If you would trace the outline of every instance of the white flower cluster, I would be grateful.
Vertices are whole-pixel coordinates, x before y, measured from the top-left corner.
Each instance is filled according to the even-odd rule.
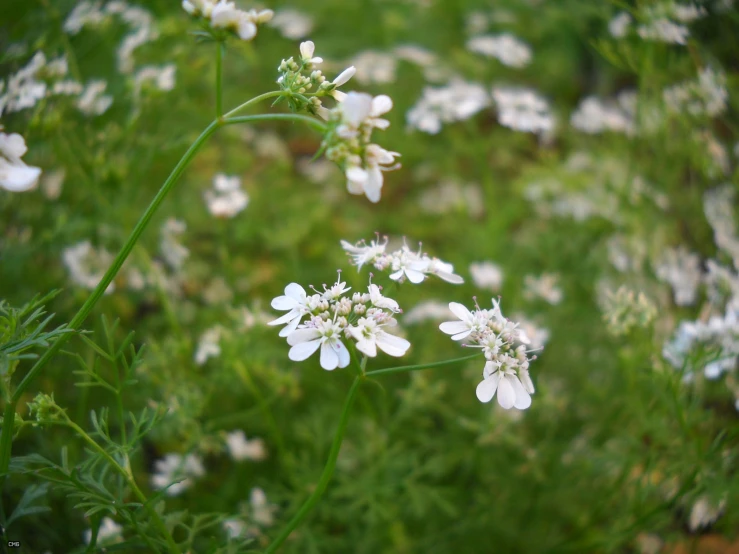
[[[41,168],[26,165],[21,159],[27,151],[27,147],[24,138],[20,135],[16,133],[8,134],[2,132],[2,127],[0,124],[0,187],[12,192],[20,192],[29,190],[35,187],[41,173]]]
[[[175,271],[179,271],[190,254],[189,249],[180,243],[180,238],[185,232],[187,227],[185,222],[174,218],[169,218],[163,225],[160,231],[160,251],[162,256],[169,267]]]
[[[498,111],[498,120],[501,125],[519,131],[540,134],[547,134],[552,132],[556,124],[546,99],[533,90],[519,87],[495,86],[491,92]]]
[[[314,25],[312,18],[304,13],[293,9],[281,9],[276,11],[272,19],[269,23],[270,26],[277,29],[284,37],[293,40],[298,40],[308,36],[313,29]]]
[[[476,288],[488,290],[492,292],[498,292],[502,286],[503,276],[503,270],[496,264],[489,261],[474,262],[470,265],[469,270],[474,284]]]
[[[678,114],[686,112],[694,116],[706,115],[712,118],[721,114],[727,109],[728,93],[726,86],[726,78],[725,74],[707,67],[699,71],[698,81],[687,81],[673,86],[663,91],[663,96],[668,110]]]
[[[530,274],[524,277],[524,286],[523,297],[529,300],[540,298],[552,305],[559,304],[563,298],[563,292],[559,284],[559,274],[544,273],[538,277]]]
[[[231,457],[236,461],[242,461],[246,460],[257,461],[261,461],[267,458],[267,452],[265,444],[263,440],[259,438],[248,439],[242,430],[237,430],[226,434],[225,439],[227,449]]]
[[[439,328],[457,342],[464,340],[466,345],[482,348],[486,361],[483,372],[483,381],[477,386],[476,393],[479,400],[484,403],[490,402],[497,392],[499,405],[505,409],[515,408],[523,410],[531,406],[531,396],[534,392],[534,387],[529,374],[529,364],[536,356],[529,358],[525,343],[529,340],[521,332],[518,325],[503,317],[498,301],[493,299],[493,309],[482,309],[478,307],[472,312],[463,305],[455,302],[449,303],[449,308],[459,320],[441,323]]]
[[[619,94],[616,101],[605,101],[593,96],[583,99],[571,116],[570,123],[576,129],[589,134],[597,134],[608,131],[624,133],[629,136],[635,134],[635,114],[633,109],[635,103],[631,100],[634,93],[628,92]]]
[[[315,67],[324,62],[323,58],[315,56],[315,45],[311,40],[300,43],[300,58],[298,62],[292,57],[286,60],[282,60],[278,68],[280,75],[277,81],[280,87],[286,94],[290,107],[295,111],[306,111],[320,116],[325,119],[329,119],[329,110],[322,106],[321,97],[330,96],[339,102],[345,100],[346,94],[337,90],[342,85],[349,81],[357,71],[353,65],[339,74],[334,80],[329,82],[320,70]]]
[[[599,288],[599,295],[598,300],[603,314],[603,318],[610,332],[617,336],[625,334],[636,328],[646,327],[657,316],[657,306],[642,292],[637,292],[623,285],[615,291],[604,282]]]
[[[702,281],[701,257],[682,246],[665,250],[662,256],[654,267],[656,275],[661,281],[666,282],[673,288],[675,303],[679,306],[688,306],[696,303],[698,288]]]
[[[468,119],[483,109],[490,105],[490,97],[485,88],[479,84],[467,82],[459,78],[454,78],[444,87],[425,87],[421,97],[418,101],[406,114],[406,120],[409,128],[432,134],[438,133],[444,124]]]
[[[27,65],[8,77],[5,86],[0,82],[0,114],[17,112],[34,106],[46,95],[47,89],[46,83],[38,78],[40,71],[46,66],[46,58],[42,52],[37,52],[31,59]]]
[[[386,150],[378,145],[370,142],[372,133],[375,128],[384,130],[388,128],[390,122],[380,117],[391,110],[393,105],[392,100],[386,95],[373,96],[363,93],[349,92],[328,115],[329,130],[326,134],[322,145],[326,153],[326,158],[335,162],[340,166],[346,175],[348,191],[352,194],[364,194],[373,203],[379,202],[384,181],[383,172],[399,168],[400,164],[395,162],[400,153]]]
[[[104,3],[84,0],[77,3],[65,20],[64,31],[71,35],[77,35],[86,25],[101,25],[112,16],[116,16],[130,27],[130,31],[125,35],[117,51],[117,59],[118,69],[125,74],[131,74],[134,69],[134,62],[133,53],[135,49],[157,38],[158,34],[155,28],[153,16],[150,12],[139,6],[133,6],[122,0],[115,0]]]
[[[351,61],[352,65],[357,67],[356,79],[363,84],[388,84],[395,80],[397,68],[397,59],[393,54],[374,50],[365,50],[355,55]]]
[[[154,489],[162,489],[166,487],[166,494],[170,496],[176,496],[183,492],[188,488],[192,486],[194,478],[203,476],[205,473],[201,458],[194,454],[189,454],[184,457],[175,453],[171,453],[154,463],[154,472],[151,476],[151,484]]]
[[[296,283],[291,283],[285,289],[285,295],[274,298],[271,304],[273,308],[288,312],[268,325],[285,325],[278,335],[286,338],[290,347],[289,358],[294,361],[304,361],[320,348],[320,365],[327,370],[347,367],[350,362],[350,354],[343,340],[355,339],[357,350],[369,357],[376,357],[378,348],[387,354],[396,357],[403,356],[410,346],[409,341],[386,332],[384,328],[396,326],[397,322],[394,316],[401,311],[396,301],[382,295],[380,287],[370,283],[366,293],[357,292],[350,296],[345,282],[338,281],[330,287],[324,286],[324,291],[308,295],[303,287]]]
[[[217,173],[213,179],[213,187],[204,192],[204,199],[210,213],[214,216],[220,218],[233,218],[247,207],[249,200],[249,196],[241,187],[241,179],[237,176],[229,176],[222,173]]]
[[[259,11],[253,10],[246,11],[236,8],[235,3],[224,0],[182,0],[182,7],[188,14],[208,22],[212,29],[222,29],[233,32],[242,40],[249,41],[257,35],[257,25],[266,23],[272,19],[274,12],[268,9]]]
[[[371,265],[379,271],[391,270],[390,279],[402,283],[407,280],[414,284],[423,282],[427,275],[435,275],[445,281],[454,284],[460,284],[464,282],[461,277],[453,273],[454,269],[452,265],[437,258],[430,257],[422,251],[414,252],[405,244],[399,249],[390,253],[386,252],[388,242],[387,237],[383,243],[379,239],[371,241],[368,246],[364,240],[354,245],[342,239],[341,246],[350,256],[352,265],[356,265],[360,269],[364,264]]]
[[[730,182],[706,192],[704,196],[704,212],[708,221],[714,232],[714,241],[717,246],[726,252],[732,257],[735,266],[739,271],[739,235],[736,214],[734,206],[737,206],[736,199],[737,195],[735,187]]]
[[[691,378],[694,367],[692,363],[695,358],[695,351],[700,347],[704,354],[709,355],[712,361],[705,362],[705,355],[699,361],[706,378],[713,379],[720,377],[722,373],[734,370],[739,352],[739,307],[728,307],[724,315],[713,316],[707,322],[699,321],[683,321],[679,326],[672,340],[663,347],[663,357],[677,369],[687,369],[686,377]]]
[[[468,40],[467,45],[467,49],[473,52],[498,59],[502,63],[507,66],[517,68],[521,68],[526,66],[531,62],[532,56],[531,47],[510,33],[504,33],[499,35],[483,35],[474,37]]]

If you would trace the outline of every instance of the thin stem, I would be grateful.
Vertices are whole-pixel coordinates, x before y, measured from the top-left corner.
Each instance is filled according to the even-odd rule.
[[[100,282],[67,326],[73,331],[79,328],[102,296],[120,269],[155,213],[196,153],[220,125],[215,120],[206,128],[189,148],[174,168],[134,228],[131,234]],[[56,354],[74,333],[65,333],[60,336],[44,353],[25,376],[5,406],[2,430],[0,437],[0,489],[4,483],[9,465],[11,453],[13,426],[17,404],[26,390],[42,369]]]
[[[222,116],[225,118],[228,118],[233,116],[237,113],[241,111],[249,106],[257,103],[266,99],[277,97],[284,93],[281,91],[274,91],[262,94],[251,99],[243,103]]]
[[[79,426],[68,418],[62,409],[58,411],[64,416],[64,421],[58,422],[71,428],[91,447],[107,460],[106,461],[124,478],[136,497],[142,504],[147,511],[152,520],[163,536],[171,553],[179,553],[180,551],[177,545],[160,516],[149,502],[147,498],[140,489],[131,474],[123,467],[103,448]]]
[[[218,41],[216,44],[216,118],[220,118],[223,113],[223,89],[222,77],[223,51],[224,47],[222,42]]]
[[[315,489],[296,514],[264,552],[264,554],[273,554],[297,527],[314,507],[324,493],[335,469],[337,459],[348,421],[349,413],[355,399],[357,391],[363,379],[358,375],[354,380],[346,398],[339,422],[327,461],[319,481]]]
[[[327,129],[325,124],[322,123],[317,119],[313,117],[299,114],[260,114],[258,115],[230,117],[224,117],[222,121],[225,125],[244,123],[256,121],[267,121],[271,120],[278,121],[283,120],[301,122],[305,123],[322,133],[325,133]]]
[[[386,374],[406,372],[444,366],[466,361],[481,356],[477,353],[472,355],[460,358],[425,364],[412,365],[395,367],[369,371],[365,373],[368,377],[373,376]]]

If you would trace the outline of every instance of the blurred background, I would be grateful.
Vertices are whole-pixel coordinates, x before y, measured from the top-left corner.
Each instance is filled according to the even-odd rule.
[[[387,173],[380,203],[348,194],[341,169],[316,155],[323,137],[305,126],[277,121],[219,129],[185,172],[86,324],[91,341],[122,340],[130,330],[146,349],[124,398],[126,410],[168,408],[168,414],[142,439],[130,464],[142,488],[153,493],[167,464],[189,459],[189,479],[166,496],[166,508],[193,552],[241,552],[264,547],[310,493],[320,475],[352,375],[347,371],[324,372],[315,357],[299,365],[287,359],[287,345],[266,322],[280,316],[269,305],[288,283],[332,284],[338,268],[350,286],[365,287],[368,273],[352,267],[338,242],[374,239],[376,233],[452,263],[466,283],[456,287],[437,279],[400,286],[393,296],[404,310],[399,330],[413,345],[403,365],[457,358],[466,353],[438,330],[449,301],[486,306],[500,295],[503,314],[522,325],[540,351],[530,370],[536,389],[530,409],[506,411],[475,399],[481,362],[389,377],[360,391],[332,483],[320,505],[282,549],[294,553],[735,552],[739,547],[738,415],[739,295],[737,69],[739,14],[732,0],[636,2],[404,0],[263,2],[276,14],[252,42],[228,41],[224,63],[224,105],[229,108],[274,89],[280,60],[299,55],[299,41],[311,39],[330,79],[352,64],[358,73],[343,89],[391,96],[390,129],[375,132],[375,142],[401,154],[402,169]],[[0,29],[0,114],[5,133],[21,133],[29,147],[23,161],[42,170],[37,186],[26,193],[0,189],[0,299],[19,306],[37,294],[63,288],[48,306],[58,324],[70,319],[90,293],[173,166],[214,116],[215,43],[199,40],[196,24],[176,1],[125,2],[5,1]],[[51,485],[37,501],[51,509],[16,520],[7,532],[29,552],[84,552],[91,521],[68,492]],[[63,354],[49,364],[25,401],[44,390],[81,426],[90,428],[89,413],[113,402],[105,390],[78,386],[79,359]],[[24,428],[14,442],[13,455],[39,454],[58,462],[64,446],[71,467],[86,460],[82,442],[62,429]],[[97,541],[125,551],[147,551],[128,543],[137,532],[110,511],[109,533]],[[3,503],[12,507],[39,477],[19,473],[4,487]],[[92,366],[99,354],[76,337],[65,348]],[[398,365],[383,355],[371,361],[373,369]],[[264,103],[250,113],[287,110]],[[197,525],[205,514],[218,514],[213,525]]]

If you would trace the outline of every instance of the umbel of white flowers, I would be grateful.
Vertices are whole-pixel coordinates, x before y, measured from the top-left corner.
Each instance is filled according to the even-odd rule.
[[[441,323],[440,329],[454,340],[464,341],[467,346],[482,348],[486,361],[483,372],[483,381],[477,386],[476,395],[481,402],[490,402],[497,392],[499,405],[505,409],[515,408],[523,410],[531,406],[531,396],[534,392],[534,387],[529,374],[529,363],[534,357],[529,358],[526,346],[528,340],[515,323],[503,317],[498,301],[493,298],[493,308],[469,310],[462,304],[451,302],[448,307],[460,320]]]
[[[194,17],[200,18],[209,23],[212,29],[224,29],[235,33],[241,40],[251,41],[257,35],[257,25],[265,23],[271,20],[274,14],[273,10],[263,10],[259,11],[253,10],[246,11],[236,8],[235,3],[223,0],[218,1],[210,0],[183,0],[182,5],[183,9]]]
[[[369,357],[376,357],[378,349],[391,356],[398,357],[403,356],[411,345],[407,340],[388,333],[385,329],[396,325],[395,315],[401,311],[396,300],[383,296],[379,286],[370,283],[366,293],[356,292],[349,296],[350,289],[339,279],[330,287],[324,285],[324,292],[317,291],[310,296],[300,284],[291,283],[285,287],[285,294],[274,298],[271,304],[274,309],[288,312],[268,325],[285,325],[278,335],[286,338],[290,347],[289,358],[294,361],[303,361],[320,349],[320,365],[327,370],[347,367],[350,362],[350,353],[343,341],[354,340],[358,351]]]
[[[20,192],[32,189],[36,184],[41,173],[41,169],[36,167],[28,166],[20,158],[27,152],[27,148],[24,138],[20,135],[16,133],[8,134],[0,132],[0,187],[12,192]]]
[[[424,281],[427,275],[434,275],[449,283],[460,284],[464,282],[462,278],[454,273],[453,265],[421,252],[420,246],[417,252],[412,251],[405,243],[399,250],[388,253],[386,251],[388,241],[386,237],[383,243],[378,238],[367,245],[364,240],[354,245],[342,239],[341,246],[350,256],[352,265],[356,265],[360,270],[363,265],[371,265],[379,271],[391,270],[390,279],[401,283],[407,280],[415,285]]]

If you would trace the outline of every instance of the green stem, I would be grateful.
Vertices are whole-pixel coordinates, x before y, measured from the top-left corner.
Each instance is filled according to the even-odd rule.
[[[223,43],[219,41],[220,42],[216,42],[216,118],[220,118],[223,113],[223,91],[222,76],[223,54]]]
[[[259,115],[228,117],[224,116],[222,122],[226,125],[260,121],[266,121],[271,120],[278,121],[283,120],[301,122],[305,123],[322,133],[327,131],[326,125],[314,117],[298,114],[259,114]]]
[[[386,374],[406,372],[444,366],[466,361],[481,356],[477,353],[472,355],[454,359],[431,363],[406,366],[402,366],[369,371],[365,373],[368,377],[373,376]]]
[[[314,507],[324,493],[333,474],[337,459],[348,421],[349,413],[356,396],[357,391],[362,381],[362,377],[357,376],[354,380],[346,398],[339,422],[327,461],[319,481],[315,489],[296,514],[273,541],[263,554],[273,554],[297,527]]]
[[[71,427],[91,448],[97,452],[124,478],[136,497],[142,504],[148,513],[152,521],[159,530],[167,543],[168,547],[170,553],[179,553],[180,551],[176,543],[166,527],[164,522],[138,486],[131,474],[123,467],[103,448],[79,426],[68,418],[61,408],[59,411],[65,420],[57,423]]]
[[[225,118],[228,118],[233,116],[237,113],[241,111],[249,106],[257,103],[263,100],[271,98],[277,97],[283,94],[283,91],[274,91],[262,94],[251,99],[243,103],[222,116]]]

